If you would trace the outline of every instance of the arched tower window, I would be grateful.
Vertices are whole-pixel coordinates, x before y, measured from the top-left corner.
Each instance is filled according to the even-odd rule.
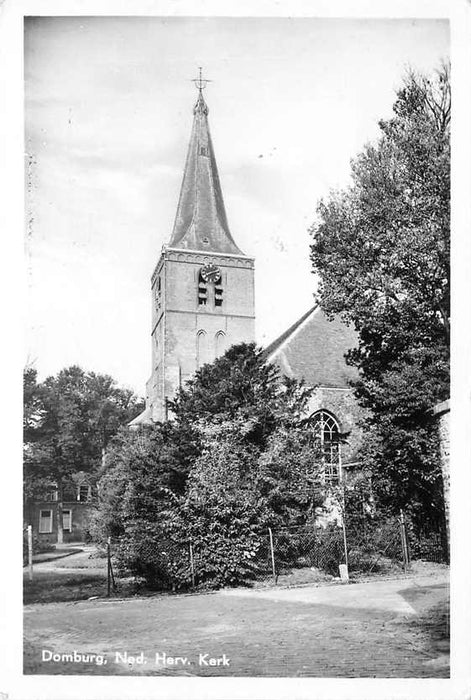
[[[222,331],[218,331],[215,336],[215,357],[220,357],[225,352],[226,348],[226,334]]]
[[[197,334],[197,368],[199,368],[210,361],[209,352],[208,339],[207,334],[204,330],[200,330]]]
[[[319,410],[312,415],[311,419],[311,423],[315,439],[320,449],[326,483],[331,484],[338,484],[341,477],[340,431],[338,422],[333,415],[323,410]]]

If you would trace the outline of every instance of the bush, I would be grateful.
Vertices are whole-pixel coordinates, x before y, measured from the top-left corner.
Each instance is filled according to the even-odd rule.
[[[349,518],[346,523],[349,563],[350,572],[367,573],[375,573],[392,570],[402,565],[403,559],[399,519],[397,516],[380,518],[366,517]]]
[[[316,506],[322,490],[316,459],[318,451],[304,425],[305,410],[311,391],[294,380],[281,381],[276,367],[266,364],[261,349],[243,344],[231,348],[211,365],[204,365],[178,394],[171,407],[174,420],[117,437],[107,455],[107,469],[99,483],[100,506],[91,528],[96,541],[110,535],[119,542],[115,550],[118,567],[142,579],[151,588],[184,589],[193,583],[189,549],[190,538],[192,543],[196,585],[207,588],[244,584],[252,580],[269,561],[267,554],[267,524],[286,524],[302,521]]]
[[[446,563],[448,559],[446,541],[443,533],[437,532],[415,533],[412,529],[408,531],[408,541],[411,558],[438,563]]]
[[[316,534],[316,547],[313,559],[314,565],[327,573],[335,576],[339,576],[339,565],[345,562],[345,556],[342,530],[335,524],[330,524],[325,529],[319,528]]]
[[[325,528],[313,525],[289,529],[289,528],[274,532],[275,556],[277,567],[281,569],[290,569],[306,567],[314,567],[322,570],[331,575],[339,576],[339,565],[345,561],[343,538],[342,530],[336,524],[332,523]]]
[[[129,529],[125,536],[121,537],[113,547],[114,559],[119,573],[127,572],[144,580],[147,587],[153,590],[178,590],[188,588],[191,584],[191,569],[188,543],[171,538],[167,532],[153,523],[145,524],[141,522]]]
[[[209,588],[217,588],[228,586],[243,585],[255,578],[259,567],[258,554],[261,547],[261,539],[253,532],[230,532],[230,528],[215,528],[208,536],[197,540],[194,545],[194,552],[196,576],[196,582],[200,587]]]

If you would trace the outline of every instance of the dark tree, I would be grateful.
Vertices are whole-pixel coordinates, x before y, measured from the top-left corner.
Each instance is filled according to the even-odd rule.
[[[436,433],[430,413],[431,406],[449,396],[449,334],[450,284],[449,270],[450,172],[450,87],[448,66],[444,66],[431,78],[409,72],[396,96],[393,118],[379,122],[380,136],[377,143],[368,145],[352,163],[352,184],[347,190],[333,193],[318,205],[318,219],[311,230],[313,240],[311,256],[314,272],[320,276],[319,301],[328,314],[338,313],[359,332],[359,348],[348,357],[361,371],[356,393],[362,405],[368,409],[370,418],[364,449],[364,462],[371,470],[380,498],[393,507],[410,506],[416,515],[431,517],[442,510],[441,485]]]
[[[25,408],[24,419],[25,457],[24,465],[25,493],[29,498],[41,496],[45,490],[53,484],[57,487],[58,499],[58,540],[62,540],[62,504],[64,489],[75,485],[77,475],[89,475],[94,481],[103,459],[103,452],[110,438],[139,411],[142,404],[129,390],[119,388],[111,377],[87,372],[76,366],[72,366],[38,384],[35,370],[30,368],[25,369],[24,382]]]
[[[241,424],[241,428],[252,441],[261,445],[274,428],[276,408],[279,404],[280,384],[278,369],[274,366],[266,364],[262,351],[252,343],[235,345],[228,349],[226,353],[211,364],[207,364],[200,368],[179,392],[171,406],[178,423],[204,423],[213,421],[222,422],[237,419]]]
[[[319,454],[309,431],[302,428],[310,392],[299,382],[281,379],[276,368],[266,364],[262,351],[253,345],[240,344],[232,347],[213,363],[203,366],[178,394],[171,406],[172,421],[117,436],[107,456],[105,473],[100,482],[101,503],[98,530],[120,536],[119,555],[122,563],[153,586],[183,586],[189,583],[187,548],[191,539],[198,562],[199,582],[210,587],[246,580],[253,569],[257,552],[267,527],[303,523],[312,516],[323,497]]]

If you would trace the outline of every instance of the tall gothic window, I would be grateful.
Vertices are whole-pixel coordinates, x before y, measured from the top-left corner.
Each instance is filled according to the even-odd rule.
[[[312,415],[311,419],[311,423],[315,439],[320,449],[326,483],[331,484],[338,484],[341,477],[340,431],[338,422],[331,414],[323,410],[319,410]]]

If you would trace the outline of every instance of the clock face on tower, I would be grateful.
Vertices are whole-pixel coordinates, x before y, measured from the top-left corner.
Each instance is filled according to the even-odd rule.
[[[202,278],[205,282],[209,282],[216,283],[221,279],[221,273],[219,269],[213,264],[208,264],[203,267],[200,272]]]

